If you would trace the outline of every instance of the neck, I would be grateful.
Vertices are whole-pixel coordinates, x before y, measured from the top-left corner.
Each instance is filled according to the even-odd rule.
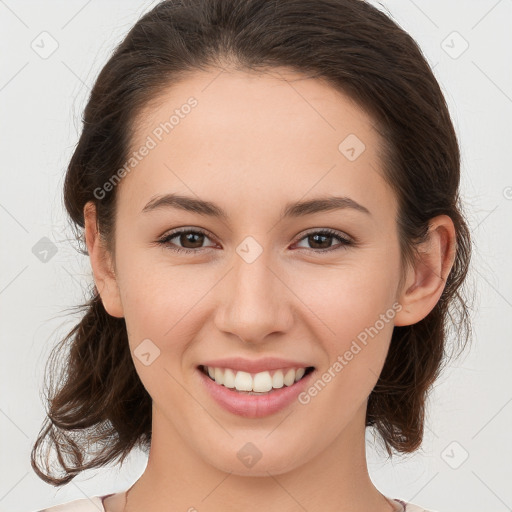
[[[139,510],[154,512],[165,510],[201,510],[205,512],[229,512],[233,511],[259,512],[263,509],[269,512],[294,512],[305,510],[312,512],[335,510],[339,512],[361,512],[369,510],[377,512],[389,512],[400,510],[400,506],[389,501],[374,487],[367,470],[364,431],[359,422],[364,420],[365,408],[362,408],[355,421],[344,429],[327,449],[288,472],[278,474],[267,471],[267,476],[253,476],[239,475],[223,471],[205,461],[180,438],[176,432],[157,410],[153,411],[152,442],[147,466],[142,476],[130,489],[127,498],[126,507],[107,509],[107,512],[132,512]]]

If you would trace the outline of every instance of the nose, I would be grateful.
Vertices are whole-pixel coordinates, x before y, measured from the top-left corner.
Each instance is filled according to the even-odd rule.
[[[291,327],[293,319],[293,306],[290,300],[293,295],[287,286],[285,277],[279,267],[271,262],[267,251],[263,251],[252,263],[235,254],[233,267],[224,280],[225,284],[222,289],[216,316],[216,327],[225,334],[231,334],[240,338],[246,343],[260,343],[266,341],[270,334],[282,334],[288,331]]]

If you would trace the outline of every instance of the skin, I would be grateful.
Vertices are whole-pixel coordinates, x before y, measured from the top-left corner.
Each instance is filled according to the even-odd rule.
[[[432,219],[429,243],[424,245],[417,266],[408,268],[404,286],[399,290],[400,260],[396,219],[398,201],[383,179],[378,149],[382,142],[369,117],[349,99],[325,83],[281,69],[260,74],[232,70],[197,72],[165,92],[160,101],[140,114],[132,148],[139,148],[157,125],[194,95],[199,104],[119,183],[114,254],[109,253],[98,236],[93,202],[86,205],[86,239],[96,284],[108,314],[125,318],[135,367],[153,402],[153,437],[147,468],[130,491],[126,511],[197,510],[206,512],[253,511],[286,512],[335,510],[340,512],[391,511],[395,507],[375,488],[368,474],[365,450],[365,415],[368,398],[379,377],[389,346],[394,325],[409,325],[424,319],[439,299],[453,261],[455,235],[452,220],[445,215]],[[265,355],[308,361],[321,376],[360,334],[395,304],[402,308],[308,404],[295,403],[281,411],[261,419],[241,418],[220,408],[201,387],[195,367],[205,360],[237,355],[254,360]],[[365,206],[372,215],[348,209],[317,213],[299,218],[281,219],[283,204],[326,195],[345,195]],[[170,208],[141,213],[153,196],[173,192],[214,202],[227,211],[227,221]],[[196,240],[177,236],[169,243],[195,250],[197,254],[177,253],[155,242],[174,228],[206,229],[214,236]],[[356,134],[366,147],[357,159],[351,162],[337,148],[348,134]],[[133,353],[142,340],[150,338],[161,354],[147,367]],[[262,247],[262,254],[249,264],[235,250],[248,235]],[[263,455],[250,469],[239,461],[237,452],[250,441]],[[345,247],[335,237],[315,240],[307,235],[328,227],[357,242]],[[124,494],[104,501],[108,512],[124,509]]]

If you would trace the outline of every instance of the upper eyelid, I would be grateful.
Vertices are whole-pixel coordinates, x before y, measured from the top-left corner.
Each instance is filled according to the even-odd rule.
[[[158,238],[163,239],[171,237],[173,238],[179,234],[192,232],[206,235],[213,240],[216,240],[216,237],[207,230],[200,228],[193,228],[186,227],[182,228],[177,228],[165,233]]]

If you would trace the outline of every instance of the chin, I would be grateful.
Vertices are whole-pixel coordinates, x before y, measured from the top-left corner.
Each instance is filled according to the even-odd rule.
[[[224,472],[240,476],[266,477],[270,475],[276,475],[286,473],[296,469],[301,463],[293,456],[297,452],[290,446],[288,450],[276,451],[275,447],[269,446],[267,442],[267,448],[258,448],[259,444],[248,442],[238,443],[242,447],[236,449],[234,458],[231,454],[234,452],[228,447],[224,453],[217,448],[216,453],[209,452],[207,458],[209,464]]]

